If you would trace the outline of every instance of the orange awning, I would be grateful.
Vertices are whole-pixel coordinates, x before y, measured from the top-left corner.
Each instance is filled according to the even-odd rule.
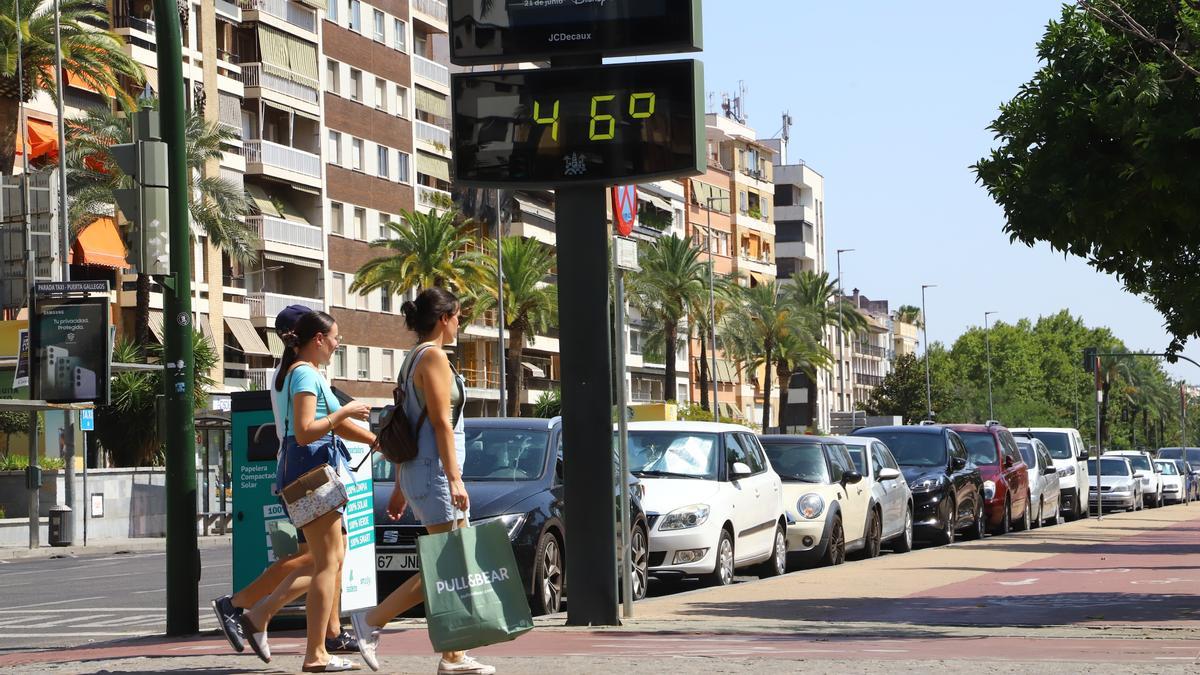
[[[53,122],[32,118],[27,118],[27,131],[31,151],[28,159],[33,160],[48,155],[52,157],[57,157],[57,132]],[[16,154],[21,154],[24,149],[23,137],[18,133],[16,145]]]
[[[122,269],[129,267],[126,258],[126,249],[114,219],[110,217],[100,217],[95,220],[80,233],[70,252],[69,261],[74,264],[97,265],[113,268]]]
[[[101,94],[109,98],[114,98],[114,93],[111,87],[105,87],[105,91],[99,91],[89,84],[80,76],[64,69],[64,80],[67,86],[74,87],[86,91]]]

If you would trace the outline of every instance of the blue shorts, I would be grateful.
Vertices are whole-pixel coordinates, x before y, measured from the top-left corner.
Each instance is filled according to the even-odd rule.
[[[451,504],[448,481],[439,458],[419,457],[399,465],[401,489],[416,518],[425,526],[448,523],[458,519],[469,518],[469,512],[456,511]]]

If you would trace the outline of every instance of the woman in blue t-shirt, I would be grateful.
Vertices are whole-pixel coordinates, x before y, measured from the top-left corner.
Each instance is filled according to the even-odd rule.
[[[271,392],[284,416],[283,443],[276,481],[280,490],[310,470],[327,463],[343,472],[348,471],[349,454],[339,436],[367,443],[374,443],[374,435],[349,420],[369,420],[370,407],[358,400],[342,406],[317,369],[328,364],[341,341],[337,324],[329,314],[314,311],[302,317],[284,340],[287,347]],[[307,645],[302,669],[307,672],[334,672],[355,669],[357,665],[345,659],[330,656],[325,647],[325,628],[337,595],[338,573],[345,554],[341,510],[336,510],[314,520],[301,528],[313,557],[314,571],[306,598]],[[249,637],[253,646],[258,634]]]

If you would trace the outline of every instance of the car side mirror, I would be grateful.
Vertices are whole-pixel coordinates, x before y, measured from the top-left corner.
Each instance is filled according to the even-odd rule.
[[[863,477],[862,474],[856,471],[847,471],[843,473],[841,482],[846,485],[851,484],[855,484],[861,481]]]
[[[1057,473],[1057,471],[1054,466],[1050,465],[1043,468],[1042,473],[1044,475],[1053,475]]]
[[[556,461],[555,472],[555,476],[556,482],[561,483],[564,481],[564,467],[561,459]]]
[[[1011,468],[1014,463],[1011,457],[1005,456],[1002,461],[1004,468]]]
[[[735,462],[731,468],[731,479],[734,480],[750,476],[752,472],[750,468],[747,464],[740,462]]]
[[[1084,461],[1084,462],[1088,461],[1089,457],[1088,453],[1085,451],[1080,453],[1077,457],[1077,461]]]
[[[887,480],[895,480],[901,477],[901,472],[893,468],[882,468],[879,472],[878,479],[882,481]]]
[[[953,470],[960,470],[966,467],[966,460],[960,457],[951,457],[950,468]]]

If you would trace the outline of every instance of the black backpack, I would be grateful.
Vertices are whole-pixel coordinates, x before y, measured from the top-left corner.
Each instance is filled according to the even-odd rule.
[[[427,418],[427,411],[422,409],[414,428],[404,408],[407,396],[407,384],[413,366],[421,353],[433,345],[424,345],[410,358],[408,372],[399,378],[393,392],[394,404],[389,411],[385,411],[374,447],[390,462],[398,464],[410,461],[417,457],[419,433]]]

